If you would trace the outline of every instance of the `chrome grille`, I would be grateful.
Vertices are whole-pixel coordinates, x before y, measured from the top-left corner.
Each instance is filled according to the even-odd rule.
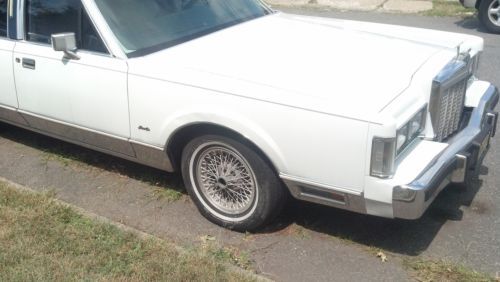
[[[429,106],[430,113],[436,140],[441,142],[449,137],[456,132],[459,128],[465,102],[465,98],[468,81],[471,76],[469,69],[470,57],[463,60],[455,60],[449,63],[434,80],[431,98]]]
[[[437,123],[436,138],[441,141],[445,139],[454,133],[459,129],[459,125],[461,118],[464,106],[465,100],[465,96],[467,85],[468,79],[464,79],[443,92],[441,96],[439,115]]]

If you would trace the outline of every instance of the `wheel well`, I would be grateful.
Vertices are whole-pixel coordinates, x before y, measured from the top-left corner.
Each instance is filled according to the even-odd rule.
[[[277,174],[278,172],[272,162],[259,147],[239,133],[226,127],[214,124],[208,124],[198,124],[188,125],[179,129],[171,136],[166,145],[166,151],[171,162],[174,170],[179,171],[181,163],[182,152],[185,146],[192,140],[197,137],[204,135],[218,135],[231,138],[248,146],[264,158],[264,159]]]
[[[480,5],[482,0],[477,0],[476,3],[475,7],[476,6],[475,8],[478,9],[480,8]]]

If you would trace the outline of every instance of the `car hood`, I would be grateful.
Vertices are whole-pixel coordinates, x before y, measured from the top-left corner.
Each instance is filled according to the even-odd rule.
[[[464,35],[388,25],[300,16],[277,13],[228,28],[147,56],[129,60],[130,75],[139,75],[238,96],[333,114],[358,118],[379,112],[405,90],[410,85],[413,75],[431,56],[444,49],[455,49],[468,38]]]

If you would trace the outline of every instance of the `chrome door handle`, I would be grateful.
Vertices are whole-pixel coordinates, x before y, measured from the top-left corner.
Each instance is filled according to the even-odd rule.
[[[22,65],[24,68],[33,69],[33,71],[36,67],[36,61],[34,59],[24,58],[22,60]]]

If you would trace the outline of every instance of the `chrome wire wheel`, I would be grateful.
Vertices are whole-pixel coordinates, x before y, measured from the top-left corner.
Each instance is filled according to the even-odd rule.
[[[210,209],[215,208],[216,213],[221,217],[228,219],[243,216],[255,206],[258,190],[258,184],[254,172],[248,163],[235,149],[224,144],[216,143],[208,143],[197,150],[191,161],[191,170],[193,174],[196,185],[204,200],[209,203]]]
[[[490,21],[495,25],[500,27],[500,0],[496,0],[492,1],[488,8],[488,16]]]

